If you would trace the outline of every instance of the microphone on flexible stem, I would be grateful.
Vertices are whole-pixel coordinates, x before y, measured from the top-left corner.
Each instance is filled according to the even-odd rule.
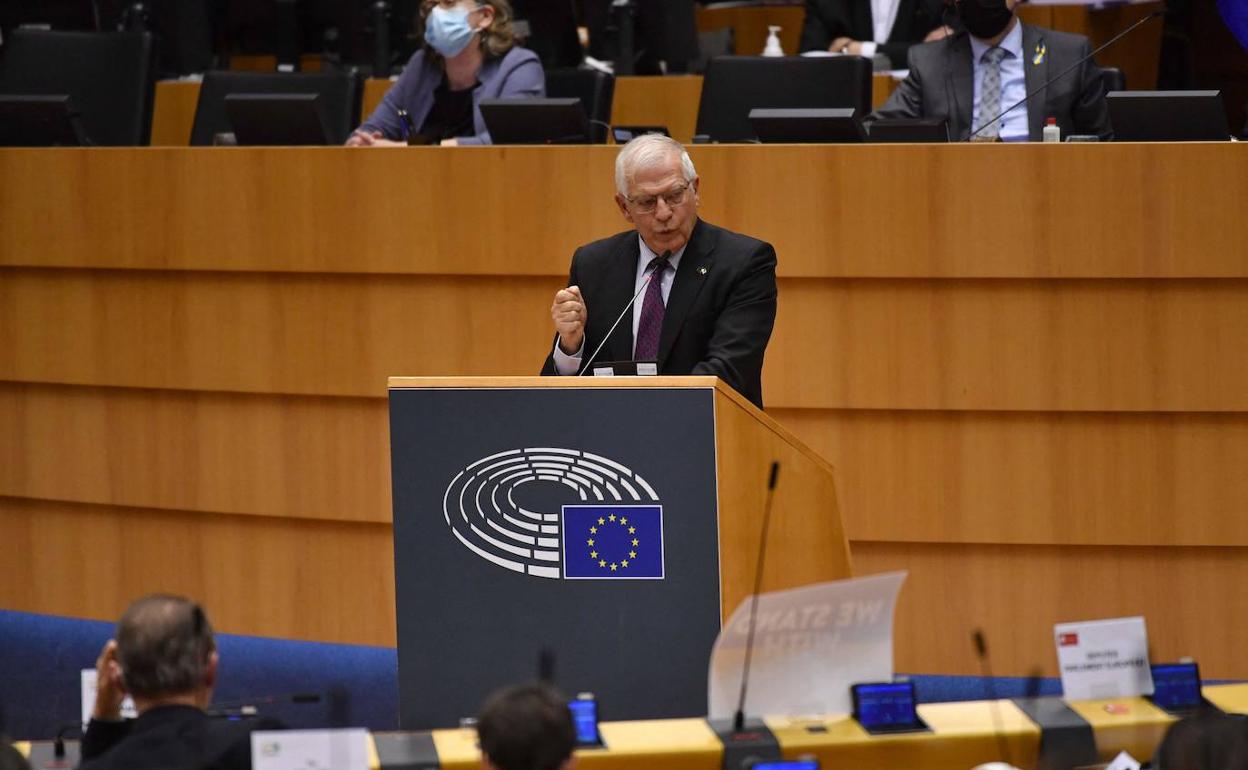
[[[638,298],[660,271],[656,268],[652,270],[643,281],[641,286],[636,292],[621,312],[591,356],[586,361],[576,376],[583,376],[589,369],[594,359],[602,349],[623,318],[635,304]],[[659,265],[665,264],[671,257],[670,249],[661,255]]]
[[[982,673],[985,678],[990,702],[995,734],[1001,759],[1007,767],[1014,768],[1010,754],[1009,745],[1005,735],[1003,722],[997,692],[986,646],[985,637],[982,629],[974,629],[973,638]]]
[[[544,646],[539,652],[538,661],[538,681],[544,683],[553,685],[555,680],[555,656],[554,651]]]
[[[970,133],[966,141],[971,141],[986,128],[995,123],[1007,114],[1045,90],[1049,86],[1089,60],[1146,22],[1165,14],[1165,10],[1161,9],[1151,13],[1135,22],[1106,42],[1072,64],[1057,75],[1048,79],[1040,86],[1029,93],[1020,100],[988,121]]]
[[[748,682],[756,623],[758,601],[763,575],[763,570],[772,504],[778,475],[779,463],[773,460],[770,467],[770,472],[764,508],[764,512],[753,594],[751,600],[751,607],[745,653],[745,657],[738,706],[734,716],[733,729],[736,734],[744,731],[745,717],[744,708]]]

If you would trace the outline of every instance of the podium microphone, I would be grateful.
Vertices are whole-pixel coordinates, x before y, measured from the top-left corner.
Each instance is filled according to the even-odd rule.
[[[587,360],[577,376],[583,376],[589,369],[594,359],[602,349],[623,318],[635,304],[639,296],[643,293],[659,271],[657,268],[650,271],[649,275],[643,280],[642,285],[636,292],[621,312],[591,356]],[[661,259],[664,263],[671,258],[671,251],[667,250],[661,255]]]
[[[995,734],[1001,759],[1004,764],[1003,768],[1014,768],[1010,755],[1009,745],[1005,735],[999,700],[989,659],[983,629],[974,629],[973,638],[982,673],[986,680]],[[990,766],[1000,766],[998,762]]]
[[[549,684],[553,686],[555,681],[555,664],[556,660],[554,651],[548,647],[544,647],[539,651],[538,662],[538,681],[544,683]]]
[[[1041,85],[1027,94],[1023,98],[981,125],[969,134],[966,141],[971,141],[986,128],[993,124],[1018,107],[1028,102],[1031,98],[1047,89],[1051,85],[1107,48],[1143,24],[1166,13],[1165,9],[1160,9],[1149,14],[1138,20],[1106,42],[1072,64],[1057,75],[1048,79]]]
[[[733,728],[735,733],[743,733],[745,725],[745,703],[756,625],[758,598],[761,587],[771,511],[778,474],[779,464],[776,460],[770,465],[770,472],[764,507],[764,512],[753,594],[751,600],[751,607],[738,707],[734,715]]]

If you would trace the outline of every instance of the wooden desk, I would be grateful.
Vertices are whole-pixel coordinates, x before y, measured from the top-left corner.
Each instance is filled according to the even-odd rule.
[[[1248,633],[1248,594],[1224,590],[1248,577],[1248,320],[1247,152],[1232,144],[1095,146],[702,146],[691,151],[703,180],[702,213],[708,220],[772,241],[779,255],[780,310],[763,380],[769,413],[833,463],[856,572],[909,569],[897,616],[898,670],[970,674],[978,668],[964,629],[981,626],[993,640],[997,672],[1024,675],[1038,661],[1052,670],[1051,624],[1063,620],[1145,613],[1157,658],[1195,655],[1209,677],[1248,677],[1237,639]],[[223,631],[370,644],[394,644],[385,379],[390,375],[504,375],[536,372],[550,339],[547,309],[575,246],[625,227],[611,203],[613,147],[344,149],[0,149],[0,543],[17,543],[0,562],[0,604],[10,609],[114,619],[129,598],[157,586],[202,597]],[[995,203],[989,214],[965,203],[968,189]]]
[[[673,136],[683,142],[691,142],[695,129],[702,84],[702,76],[637,77],[620,77],[616,84],[613,106],[613,122],[622,125],[666,125]],[[152,146],[185,146],[189,144],[199,89],[199,83],[180,81],[162,81],[157,83],[151,142]],[[362,95],[361,120],[371,114],[393,83],[390,79],[370,79],[365,81]],[[873,106],[881,106],[898,84],[882,72],[873,77]]]

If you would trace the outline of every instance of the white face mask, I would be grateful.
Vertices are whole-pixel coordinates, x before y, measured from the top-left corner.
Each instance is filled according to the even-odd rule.
[[[462,52],[471,42],[476,33],[468,20],[471,10],[466,8],[443,9],[439,6],[432,9],[426,21],[425,39],[428,44],[444,57],[451,58]]]

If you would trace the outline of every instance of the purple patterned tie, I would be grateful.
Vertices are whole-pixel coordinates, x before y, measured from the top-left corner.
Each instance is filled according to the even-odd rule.
[[[651,260],[646,270],[652,276],[645,292],[635,346],[634,359],[638,361],[657,361],[659,344],[665,309],[662,293],[662,285],[663,272],[669,264],[661,255]]]

